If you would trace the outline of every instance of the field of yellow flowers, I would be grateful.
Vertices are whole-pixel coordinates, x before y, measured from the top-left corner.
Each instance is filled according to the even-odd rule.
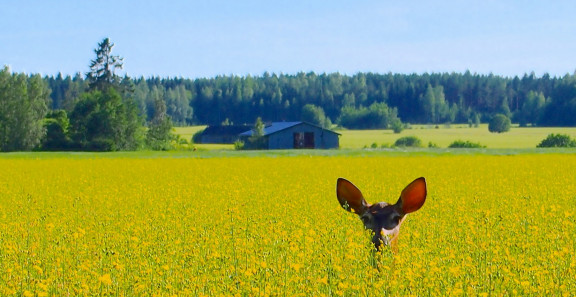
[[[511,156],[472,155],[450,156],[383,156],[320,156],[197,158],[92,157],[84,158],[62,155],[47,157],[0,158],[0,296],[7,296],[313,296],[424,296],[428,295],[517,296],[569,296],[576,291],[576,156],[567,154],[523,154]],[[408,216],[402,225],[397,255],[387,250],[376,254],[360,220],[340,207],[335,194],[336,178],[346,177],[360,188],[369,202],[385,201],[394,202],[405,185],[419,176],[427,177],[428,199],[422,209]]]

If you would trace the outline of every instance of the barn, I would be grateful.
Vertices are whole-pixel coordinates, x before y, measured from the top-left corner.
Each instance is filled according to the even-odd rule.
[[[330,149],[339,148],[339,138],[340,134],[330,130],[305,122],[273,122],[265,126],[263,135],[265,144],[264,149]],[[253,135],[253,129],[240,134],[240,139],[244,141],[247,149],[250,149],[248,139]]]
[[[198,143],[209,144],[231,144],[239,139],[239,134],[251,128],[250,126],[235,126],[230,125],[226,126],[210,126],[203,130],[199,136]]]

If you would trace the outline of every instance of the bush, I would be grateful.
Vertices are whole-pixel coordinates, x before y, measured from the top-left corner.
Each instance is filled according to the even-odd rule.
[[[341,109],[340,117],[338,121],[341,126],[351,129],[386,129],[390,128],[392,123],[397,121],[401,123],[401,122],[397,115],[397,109],[389,107],[384,103],[374,103],[367,107],[362,106],[358,108],[351,106],[346,106]]]
[[[402,137],[396,140],[394,146],[399,147],[422,147],[422,142],[418,137],[414,136],[405,136],[407,137]]]
[[[46,134],[42,141],[41,150],[68,150],[71,146],[71,141],[67,135],[69,126],[69,120],[65,110],[55,110],[48,113],[44,121],[44,126],[46,130]]]
[[[549,134],[548,136],[537,145],[537,147],[541,148],[558,147],[576,147],[576,140],[572,139],[571,138],[571,137],[565,134]]]
[[[474,143],[469,141],[457,140],[456,140],[447,147],[450,148],[484,148],[487,146],[484,146],[479,143]]]
[[[492,119],[489,124],[488,128],[490,132],[497,133],[501,133],[509,131],[511,126],[511,122],[509,118],[506,116],[502,114],[496,114]]]
[[[238,140],[234,142],[234,149],[237,150],[243,150],[244,148],[245,143],[243,141],[239,140]]]
[[[115,142],[111,139],[103,138],[96,138],[98,139],[94,139],[84,148],[88,151],[103,152],[113,151],[116,151],[117,149]]]
[[[393,120],[392,121],[390,125],[394,133],[397,134],[401,133],[404,129],[404,125],[401,121],[401,120],[397,118]]]

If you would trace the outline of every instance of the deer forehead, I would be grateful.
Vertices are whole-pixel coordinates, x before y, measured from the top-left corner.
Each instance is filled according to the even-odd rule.
[[[368,211],[372,214],[382,213],[383,212],[392,210],[392,206],[388,203],[384,202],[379,202],[369,206],[369,207]]]

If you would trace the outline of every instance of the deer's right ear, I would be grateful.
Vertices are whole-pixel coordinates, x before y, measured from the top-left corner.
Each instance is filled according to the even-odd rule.
[[[353,212],[360,215],[367,211],[369,205],[365,200],[360,190],[353,184],[349,181],[343,178],[339,178],[337,181],[337,197],[339,202],[344,209],[348,211]]]
[[[417,211],[422,207],[425,202],[427,194],[427,190],[426,181],[424,177],[420,177],[412,182],[407,186],[403,190],[397,203],[398,206],[402,215]]]

